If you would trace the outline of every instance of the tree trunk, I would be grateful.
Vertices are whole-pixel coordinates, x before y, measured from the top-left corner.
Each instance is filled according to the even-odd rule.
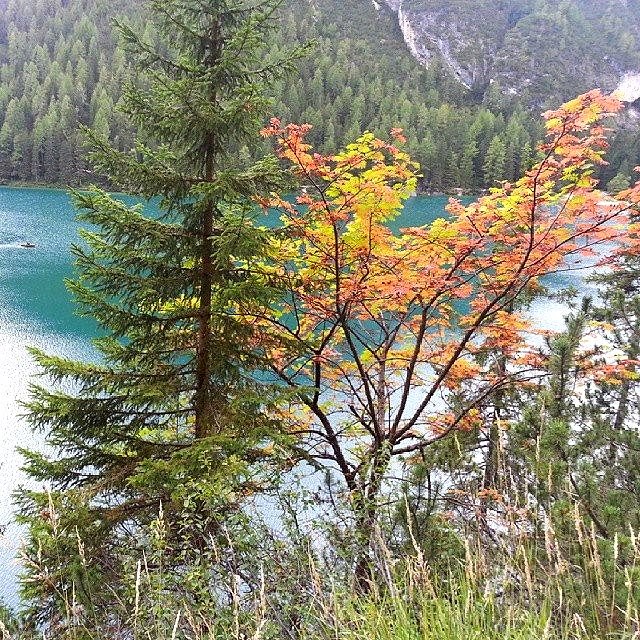
[[[212,421],[210,376],[211,372],[211,315],[213,280],[213,244],[212,240],[214,216],[214,205],[210,202],[204,209],[201,224],[201,238],[202,246],[199,300],[198,334],[196,353],[195,407],[195,438],[200,439],[206,437],[211,431]],[[209,183],[213,178],[213,159],[210,153],[206,160],[206,179]]]
[[[499,442],[500,434],[499,423],[501,419],[504,402],[505,390],[498,390],[494,396],[494,408],[493,415],[489,429],[485,466],[482,481],[482,490],[497,489],[499,470]],[[480,504],[479,521],[479,528],[486,530],[488,529],[487,516],[487,500],[483,499]],[[498,374],[503,377],[506,375],[507,357],[503,354],[499,358],[496,368]]]
[[[374,576],[374,566],[371,554],[373,539],[377,522],[378,508],[377,501],[385,474],[390,462],[390,444],[385,441],[378,446],[372,458],[371,468],[366,485],[358,493],[354,500],[356,527],[356,539],[358,543],[358,554],[355,565],[354,572],[355,588],[360,593],[370,593]]]

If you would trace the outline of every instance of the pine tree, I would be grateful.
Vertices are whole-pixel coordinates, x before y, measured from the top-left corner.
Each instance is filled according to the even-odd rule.
[[[575,444],[575,431],[579,418],[579,409],[575,391],[584,358],[580,351],[589,314],[590,301],[586,300],[580,310],[565,319],[566,329],[547,340],[544,350],[545,357],[543,382],[530,398],[525,393],[518,399],[520,421],[511,432],[509,441],[511,474],[518,479],[517,483],[534,496],[541,510],[553,519],[558,530],[571,527],[566,515],[572,513],[574,505],[582,504],[585,496],[581,495],[579,483],[574,470],[579,463],[579,454]]]
[[[187,554],[198,554],[220,530],[221,521],[238,507],[242,497],[260,488],[259,468],[272,465],[271,444],[279,434],[266,414],[270,391],[257,382],[260,363],[252,352],[252,328],[239,321],[233,311],[246,300],[268,299],[273,291],[252,275],[251,264],[265,246],[263,233],[252,224],[253,197],[283,186],[283,174],[274,158],[248,162],[245,147],[251,146],[268,106],[262,88],[293,60],[265,58],[262,44],[279,0],[149,0],[150,11],[164,42],[161,52],[126,27],[120,26],[128,49],[138,61],[145,82],[126,91],[123,109],[140,133],[134,151],[120,152],[92,133],[94,163],[118,188],[145,199],[156,198],[160,213],[150,213],[141,205],[129,205],[99,190],[75,195],[81,219],[96,229],[82,233],[87,247],[74,247],[80,277],[69,285],[84,313],[97,319],[105,334],[95,342],[103,357],[99,363],[82,363],[33,352],[43,372],[59,384],[54,390],[34,385],[28,407],[31,424],[43,432],[54,454],[24,451],[29,477],[50,484],[51,492],[23,492],[20,501],[23,520],[29,525],[28,566],[23,594],[32,602],[35,618],[50,625],[73,598],[89,612],[106,612],[117,591],[122,563],[144,543],[144,528],[162,509],[172,531],[172,554],[179,565]],[[98,581],[107,581],[111,589],[96,588]],[[46,568],[48,580],[37,579]]]
[[[485,184],[491,186],[504,179],[506,156],[506,148],[504,142],[500,136],[496,134],[491,142],[484,158],[483,169]]]
[[[460,175],[460,184],[472,189],[475,188],[475,161],[478,155],[478,146],[475,140],[470,136],[466,144],[461,158],[459,171]]]
[[[637,294],[639,280],[636,257],[629,257],[621,271],[596,276],[603,307],[594,306],[589,298],[584,300],[581,311],[567,318],[565,331],[548,342],[548,358],[545,368],[548,378],[534,403],[529,399],[523,412],[524,419],[512,435],[512,458],[518,467],[526,458],[530,467],[531,492],[554,522],[557,533],[569,548],[573,547],[576,510],[591,525],[600,537],[613,542],[615,536],[624,536],[640,524],[640,495],[638,483],[640,440],[637,429],[638,405],[637,361],[640,354],[640,298]],[[595,364],[604,372],[617,359],[623,360],[611,373],[590,379],[584,374]],[[585,339],[589,325],[591,347]]]
[[[589,387],[585,397],[586,428],[582,430],[578,442],[582,455],[581,479],[592,502],[592,510],[597,513],[603,527],[612,538],[615,533],[626,535],[628,528],[637,529],[640,524],[640,436],[638,428],[640,401],[637,363],[640,358],[640,266],[637,256],[631,254],[625,258],[622,269],[613,273],[602,273],[592,279],[598,284],[599,304],[592,310],[592,316],[602,327],[598,342],[599,349],[607,353],[617,353],[626,364],[622,371],[611,377],[605,377]]]

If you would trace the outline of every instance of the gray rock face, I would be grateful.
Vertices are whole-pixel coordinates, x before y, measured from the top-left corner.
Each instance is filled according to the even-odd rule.
[[[393,10],[397,12],[402,4],[402,0],[385,0],[387,5]]]
[[[624,75],[615,91],[618,98],[626,102],[634,102],[640,99],[640,72],[636,73],[629,73]]]
[[[490,84],[497,83],[503,93],[522,95],[531,105],[542,105],[547,99],[556,102],[596,86],[612,91],[626,74],[636,73],[640,67],[640,2],[628,0],[573,0],[558,7],[556,2],[535,2],[531,0],[385,0],[388,7],[395,12],[407,47],[420,63],[427,66],[435,59],[439,59],[452,76],[465,86],[480,94],[484,93]]]

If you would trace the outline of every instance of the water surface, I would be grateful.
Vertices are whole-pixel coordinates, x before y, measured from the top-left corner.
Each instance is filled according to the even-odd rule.
[[[89,340],[95,332],[95,323],[75,314],[73,305],[64,285],[64,279],[72,274],[70,246],[77,238],[77,228],[69,197],[65,192],[56,190],[0,188],[0,452],[0,525],[7,527],[4,536],[0,537],[0,598],[14,603],[16,591],[14,557],[19,544],[19,530],[11,521],[11,497],[21,480],[20,459],[15,450],[16,445],[37,447],[39,439],[31,433],[20,416],[22,409],[18,400],[27,398],[29,381],[36,372],[33,362],[27,351],[27,346],[35,346],[53,354],[77,358],[91,357],[93,353]],[[34,243],[36,248],[24,248],[19,245],[24,242]]]
[[[53,354],[79,359],[90,359],[96,356],[90,342],[98,329],[92,320],[78,316],[63,281],[73,274],[70,245],[78,241],[74,210],[69,197],[64,191],[44,189],[0,188],[0,478],[0,525],[8,525],[4,535],[0,537],[0,599],[16,604],[16,566],[14,558],[20,542],[20,530],[12,521],[11,495],[23,480],[20,473],[20,459],[15,450],[16,446],[39,447],[40,437],[32,435],[21,416],[19,400],[27,398],[29,382],[37,372],[27,350],[27,346],[34,346]],[[444,213],[447,198],[419,196],[409,201],[402,215],[393,225],[395,229],[405,226],[426,224]],[[36,244],[35,248],[28,249],[20,246],[24,241]],[[554,309],[551,313],[560,319],[563,310]],[[540,311],[548,316],[549,307]]]

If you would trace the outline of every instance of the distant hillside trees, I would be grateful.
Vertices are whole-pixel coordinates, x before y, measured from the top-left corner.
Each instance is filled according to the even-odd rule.
[[[399,125],[407,131],[410,151],[423,167],[426,187],[440,190],[459,186],[470,189],[482,188],[503,177],[514,178],[521,168],[517,164],[484,174],[484,158],[493,139],[512,135],[506,130],[512,111],[464,104],[468,100],[459,86],[444,76],[436,64],[429,71],[420,67],[407,51],[390,14],[376,12],[364,1],[345,6],[324,0],[311,7],[301,0],[291,0],[282,15],[280,35],[273,38],[274,51],[289,46],[292,33],[296,42],[315,41],[315,54],[301,63],[297,77],[273,88],[273,113],[289,120],[314,124],[311,141],[324,152],[334,150],[369,129],[380,135]],[[0,16],[0,180],[76,184],[93,179],[84,160],[80,125],[88,126],[110,139],[119,150],[129,148],[133,142],[126,118],[116,107],[121,98],[124,85],[133,78],[125,53],[119,47],[110,20],[119,14],[140,20],[140,10],[123,2],[109,3],[99,0],[37,2],[12,0]],[[517,117],[518,135],[532,143],[538,135],[534,126],[520,113]]]
[[[110,20],[128,3],[97,1],[65,2],[61,0],[28,2],[12,0],[0,14],[0,179],[13,180],[77,183],[86,178],[81,141],[78,130],[80,124],[105,132],[122,148],[129,147],[132,141],[123,115],[114,110],[114,105],[120,98],[123,86],[131,76],[122,50],[116,48]]]
[[[275,52],[293,44],[313,41],[314,54],[301,62],[296,77],[271,88],[272,112],[284,120],[315,125],[309,139],[320,151],[331,152],[351,141],[367,129],[381,137],[394,127],[403,127],[408,139],[408,150],[422,166],[421,186],[427,190],[445,191],[460,187],[474,192],[504,180],[515,180],[532,161],[532,150],[541,136],[537,115],[522,109],[519,96],[505,95],[497,81],[478,91],[468,91],[450,77],[435,59],[427,70],[414,60],[405,46],[394,15],[382,8],[377,12],[368,0],[345,3],[334,0],[287,0],[280,16],[280,31],[272,36],[271,47]],[[80,125],[95,129],[121,151],[132,146],[131,128],[118,107],[125,84],[134,77],[112,27],[112,19],[117,16],[139,23],[146,39],[154,37],[145,22],[144,3],[98,0],[11,0],[0,4],[0,129],[0,180],[71,184],[95,181],[84,159]],[[640,145],[634,128],[614,139],[611,167],[601,169],[605,183],[619,172],[629,176],[632,167],[640,162]],[[549,77],[549,100],[558,82]],[[621,28],[616,13],[609,29]],[[556,50],[544,53],[550,65]]]

